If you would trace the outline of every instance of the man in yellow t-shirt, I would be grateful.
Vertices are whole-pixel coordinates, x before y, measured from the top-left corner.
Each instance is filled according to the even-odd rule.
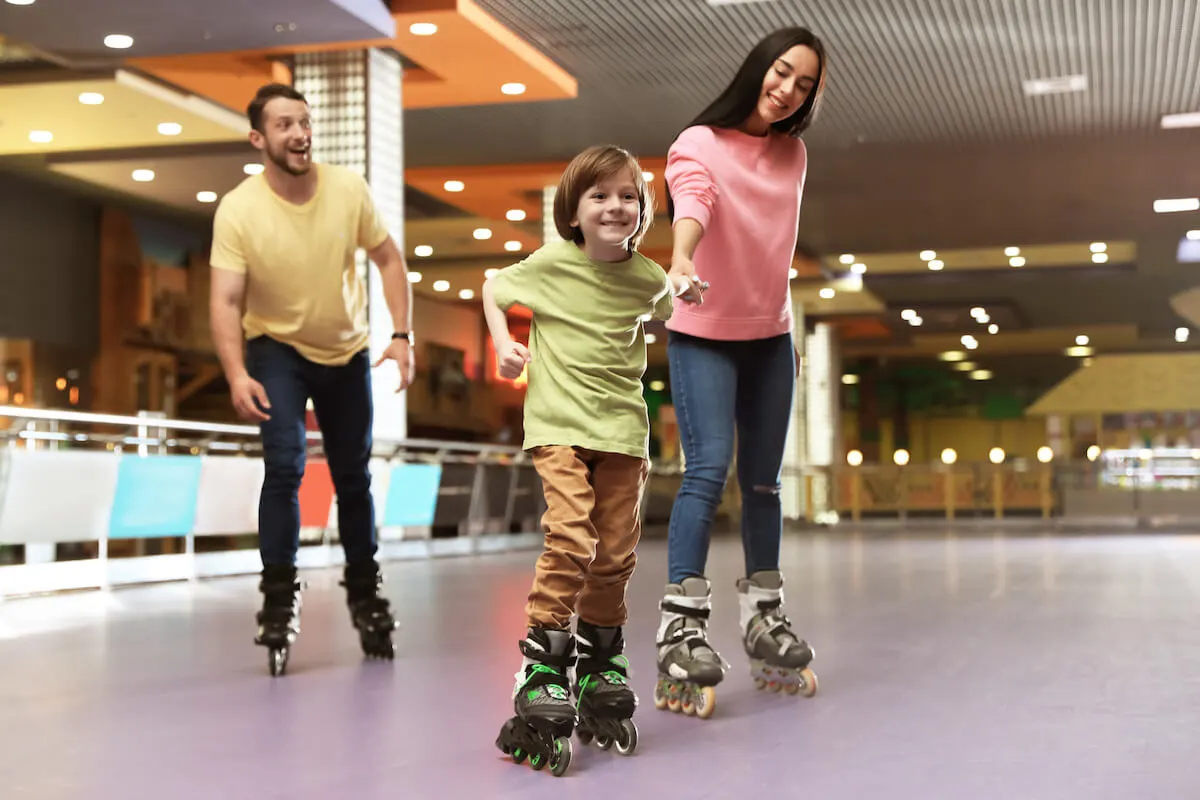
[[[338,502],[339,531],[346,558],[345,582],[351,617],[368,655],[391,658],[393,621],[387,600],[381,597],[374,513],[368,467],[372,444],[372,402],[367,315],[367,290],[355,267],[355,254],[361,246],[377,266],[396,333],[375,366],[392,359],[399,365],[399,391],[410,384],[415,366],[411,346],[411,300],[405,261],[379,217],[366,182],[349,169],[311,162],[311,124],[307,100],[292,87],[273,83],[261,88],[248,108],[251,142],[264,154],[264,172],[248,178],[223,198],[215,214],[212,253],[211,319],[216,348],[230,386],[233,406],[242,418],[260,423],[265,469],[258,516],[263,602],[256,642],[270,649],[272,674],[281,673],[299,630],[299,585],[295,563],[299,544],[299,488],[305,467],[307,403],[312,400]]]

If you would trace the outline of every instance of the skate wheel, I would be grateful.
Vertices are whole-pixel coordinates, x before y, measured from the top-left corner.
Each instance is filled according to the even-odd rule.
[[[268,664],[271,676],[282,676],[286,671],[288,656],[288,651],[284,648],[272,648],[269,652],[269,657]]]
[[[790,683],[785,685],[784,690],[789,695],[795,695],[801,690],[801,685],[797,683],[795,684]]]
[[[612,738],[602,735],[596,737],[595,742],[599,749],[603,751],[606,751],[610,749],[614,743]]]
[[[710,686],[704,686],[694,693],[695,701],[695,716],[701,719],[706,719],[710,718],[715,710],[716,702],[716,697],[715,688]]]
[[[511,756],[513,763],[520,764],[526,759],[526,754],[522,748],[518,747],[512,751]]]
[[[802,682],[799,688],[800,693],[807,698],[811,698],[816,694],[818,687],[818,682],[816,674],[809,668],[805,668],[800,674]]]
[[[767,685],[767,681],[762,678],[757,678],[757,676],[754,680],[755,688],[758,690],[763,690]]]
[[[667,708],[672,712],[678,712],[681,710],[682,702],[680,698],[676,697],[669,697],[667,700]]]
[[[631,755],[636,748],[638,741],[638,730],[635,723],[630,719],[622,720],[620,734],[616,741],[616,748],[618,753],[624,756]]]
[[[583,728],[577,728],[576,733],[580,743],[586,746],[590,744],[594,737],[591,731]]]
[[[655,709],[662,710],[668,707],[668,699],[667,688],[663,681],[659,680],[656,684],[653,697]]]
[[[570,765],[572,757],[572,749],[570,737],[560,737],[554,740],[554,753],[549,760],[552,774],[556,777],[561,777],[566,773]]]

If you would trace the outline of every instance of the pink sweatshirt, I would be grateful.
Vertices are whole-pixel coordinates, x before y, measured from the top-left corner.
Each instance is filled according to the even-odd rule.
[[[718,340],[747,340],[776,336],[793,330],[789,274],[796,246],[800,203],[806,172],[806,147],[801,140],[774,133],[762,138],[734,130],[695,126],[683,130],[669,150],[665,176],[675,207],[674,219],[693,218],[703,226],[704,234],[693,257],[698,277],[711,285],[698,307],[677,299],[667,328],[689,335]]]

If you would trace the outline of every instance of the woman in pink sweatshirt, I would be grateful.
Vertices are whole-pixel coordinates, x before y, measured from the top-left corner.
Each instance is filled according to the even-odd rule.
[[[656,705],[708,718],[716,701],[713,687],[724,678],[724,661],[706,640],[712,593],[705,572],[713,515],[720,502],[736,440],[746,577],[738,581],[740,630],[757,686],[809,695],[816,690],[812,648],[795,634],[783,612],[779,557],[782,528],[780,496],[781,465],[791,411],[798,361],[795,357],[789,275],[796,246],[800,203],[806,172],[806,148],[800,136],[817,115],[826,73],[826,54],[820,39],[804,28],[788,28],[771,33],[752,50],[726,90],[681,133],[670,148],[665,175],[673,230],[672,276],[689,278],[694,288],[676,300],[667,342],[672,389],[686,469],[669,522],[669,571],[657,641],[659,678],[655,694]],[[702,281],[710,286],[701,297]]]

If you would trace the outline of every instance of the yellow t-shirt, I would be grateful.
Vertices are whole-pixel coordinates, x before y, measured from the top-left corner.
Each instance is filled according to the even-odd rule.
[[[275,194],[262,174],[248,178],[223,197],[215,214],[211,267],[246,274],[246,306],[242,324],[247,339],[265,335],[292,346],[306,359],[324,365],[343,365],[368,345],[367,287],[356,271],[355,256],[359,247],[369,250],[381,244],[389,234],[378,214],[365,179],[349,169],[329,164],[313,164],[318,184],[314,196],[302,206],[291,203]]]
[[[517,264],[501,270],[492,280],[493,297],[502,310],[518,303],[532,311],[528,389],[524,403],[525,449],[549,445],[563,445],[648,458],[649,419],[641,382],[646,366],[646,347],[643,323],[653,318],[664,320],[671,316],[673,299],[665,270],[637,252],[628,260],[612,263],[594,262],[573,242],[563,241],[547,244]]]

